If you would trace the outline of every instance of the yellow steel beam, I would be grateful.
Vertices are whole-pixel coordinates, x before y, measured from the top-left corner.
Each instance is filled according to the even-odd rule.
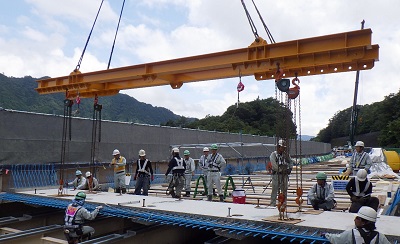
[[[268,44],[263,40],[252,43],[249,47],[240,49],[189,57],[98,71],[86,73],[75,71],[68,76],[39,80],[36,90],[41,94],[55,93],[68,91],[68,97],[75,97],[78,91],[81,97],[88,97],[113,95],[124,89],[169,85],[173,88],[180,88],[183,83],[207,80],[235,77],[239,75],[239,69],[242,76],[254,75],[257,80],[273,79],[278,63],[283,70],[286,77],[301,76],[344,72],[368,69],[373,68],[374,64],[379,58],[379,46],[371,44],[372,29],[365,29],[354,31],[272,44]]]

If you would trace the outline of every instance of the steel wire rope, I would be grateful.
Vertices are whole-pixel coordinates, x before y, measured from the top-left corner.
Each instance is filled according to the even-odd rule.
[[[92,33],[97,20],[99,14],[103,4],[104,0],[102,0],[99,8],[97,13],[93,24],[89,34],[83,50],[81,56],[75,69],[75,70],[79,70],[84,55],[88,44]]]
[[[245,6],[244,0],[241,0],[241,2],[245,11],[246,15],[250,25],[252,31],[255,37],[256,41],[260,40],[259,39],[259,36],[257,32],[257,29],[252,19],[250,14],[247,9],[246,4]]]
[[[270,33],[269,29],[265,23],[254,1],[255,0],[252,0],[252,1],[257,13],[258,13],[260,19],[263,25],[265,30],[266,30],[267,35],[270,40],[271,43],[275,43],[275,41],[273,37],[271,31]]]
[[[113,43],[109,59],[107,69],[109,69],[112,57],[115,44],[117,36],[117,35],[119,28],[120,22],[122,15],[125,3],[125,0],[123,0],[123,3],[121,9],[119,18],[115,34]]]

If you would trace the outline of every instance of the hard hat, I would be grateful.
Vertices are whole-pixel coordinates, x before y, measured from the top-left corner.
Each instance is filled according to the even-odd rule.
[[[212,144],[211,146],[211,150],[217,150],[218,148],[217,144]]]
[[[360,181],[365,181],[367,177],[367,173],[368,174],[366,170],[365,169],[362,169],[358,170],[358,171],[356,175],[356,178]]]
[[[355,145],[355,147],[359,146],[360,147],[364,147],[364,142],[362,141],[357,141]]]
[[[357,216],[361,218],[372,222],[376,222],[377,217],[377,213],[373,208],[366,206],[362,206],[359,210],[357,214]]]
[[[209,152],[209,148],[208,147],[204,147],[203,150],[203,152]]]
[[[184,155],[190,155],[190,154],[189,150],[185,150],[184,153]]]
[[[140,151],[139,149],[139,156],[146,156],[145,150],[141,149]]]
[[[82,175],[82,172],[80,170],[76,170],[76,174],[75,172],[76,176]]]
[[[179,149],[175,147],[172,149],[173,154],[174,153],[179,153]]]
[[[112,156],[113,154],[113,156],[121,154],[119,153],[121,152],[117,149],[116,148],[113,152]]]
[[[285,141],[281,139],[281,140],[278,141],[278,146],[287,147],[285,145]]]
[[[326,180],[327,178],[326,174],[323,172],[318,172],[316,176],[316,179],[319,180]]]
[[[85,200],[86,198],[86,194],[83,192],[78,192],[75,197],[76,200]]]
[[[91,176],[91,174],[88,170],[85,175],[86,177],[86,178]]]

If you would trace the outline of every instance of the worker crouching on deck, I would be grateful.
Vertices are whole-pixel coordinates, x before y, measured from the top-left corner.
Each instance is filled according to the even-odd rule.
[[[76,170],[75,175],[76,175],[76,179],[75,177],[74,181],[67,183],[68,186],[73,186],[74,190],[84,190],[86,186],[86,178],[82,176],[82,172],[80,170]]]
[[[315,210],[323,209],[325,211],[329,211],[335,207],[334,193],[334,189],[332,185],[326,182],[327,177],[325,173],[324,172],[320,172],[316,174],[317,183],[311,187],[307,195],[308,199]]]
[[[101,188],[97,179],[92,175],[90,171],[87,171],[85,175],[86,177],[86,185],[85,189],[91,191],[100,191],[101,189]]]
[[[174,198],[181,198],[181,193],[183,189],[185,179],[184,174],[186,166],[186,164],[184,160],[179,156],[179,149],[177,148],[173,148],[172,151],[172,158],[169,163],[167,171],[165,174],[166,178],[171,171],[172,171],[172,178],[168,187],[167,191],[167,195],[172,194],[170,195]]]
[[[95,231],[92,227],[83,225],[86,220],[91,220],[95,219],[100,210],[103,207],[101,206],[96,207],[94,211],[90,212],[85,208],[83,206],[85,202],[86,196],[85,192],[78,192],[75,197],[72,203],[68,205],[68,206],[65,212],[64,223],[65,221],[64,230],[64,234],[69,244],[77,243],[83,240],[88,239],[93,235]]]
[[[220,200],[222,202],[224,201],[224,197],[222,192],[221,181],[220,182],[221,174],[221,169],[226,165],[226,161],[225,160],[221,154],[217,153],[218,147],[215,143],[211,145],[211,150],[212,154],[208,157],[208,174],[207,179],[208,195],[207,200],[210,201],[212,200],[213,184],[215,183]]]

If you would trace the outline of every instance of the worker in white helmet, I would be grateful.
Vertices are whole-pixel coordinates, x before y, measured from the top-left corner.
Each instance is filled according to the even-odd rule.
[[[364,169],[368,172],[372,164],[372,161],[368,153],[364,151],[364,142],[360,141],[357,141],[355,145],[355,150],[350,160],[349,166],[350,166],[348,173],[348,174],[352,174],[354,176],[356,175],[359,169]]]
[[[270,156],[270,159],[272,167],[272,184],[271,199],[270,206],[276,207],[277,194],[284,194],[284,204],[286,204],[288,184],[288,178],[292,170],[293,166],[293,162],[290,156],[286,150],[286,146],[285,141],[281,139],[278,142],[276,151],[272,152]]]
[[[75,175],[76,177],[73,181],[68,183],[68,186],[73,186],[74,190],[81,190],[85,189],[86,185],[86,178],[82,176],[82,172],[80,170],[76,170]]]
[[[352,202],[350,207],[349,212],[355,213],[363,206],[369,206],[377,211],[379,206],[379,198],[371,196],[373,186],[371,182],[367,179],[367,172],[364,168],[357,171],[357,176],[351,179],[346,186],[346,190],[350,197]]]
[[[179,156],[179,149],[175,147],[175,148],[172,149],[172,158],[169,163],[167,171],[165,174],[166,178],[171,171],[172,173],[172,178],[169,184],[167,191],[167,195],[170,195],[169,194],[174,198],[181,198],[181,193],[183,189],[184,185],[185,178],[184,177],[184,173],[186,168],[186,164],[184,160]]]
[[[92,175],[90,171],[87,171],[85,175],[86,177],[86,185],[85,189],[91,191],[97,191],[101,190],[98,180]]]
[[[207,182],[208,166],[209,149],[208,147],[204,147],[203,150],[203,154],[200,158],[198,164],[198,166],[201,171],[201,173],[204,179],[204,185],[207,186]],[[204,196],[206,195],[206,190],[203,190],[205,191],[201,194]]]
[[[110,162],[110,166],[114,168],[114,191],[117,193],[126,193],[125,177],[126,175],[125,171],[126,163],[126,159],[122,156],[120,155],[120,151],[116,148],[113,152],[113,158],[111,164]]]
[[[217,152],[218,148],[217,144],[212,144],[211,146],[211,150],[212,154],[208,157],[208,170],[207,183],[208,193],[207,200],[212,202],[212,198],[213,186],[215,184],[219,198],[219,199],[222,203],[224,200],[224,196],[222,191],[221,182],[221,172],[222,168],[226,166],[226,162],[222,155]]]
[[[148,191],[150,187],[150,180],[152,181],[154,180],[154,176],[152,166],[150,160],[147,159],[145,150],[141,149],[140,151],[139,149],[139,158],[137,161],[137,165],[136,172],[134,178],[135,181],[136,179],[135,191],[135,195],[141,195],[141,194],[146,196],[148,195]],[[143,192],[142,194],[142,190],[143,188]]]
[[[190,197],[191,186],[191,182],[192,178],[195,174],[195,163],[193,159],[193,158],[190,157],[190,152],[189,150],[185,150],[184,153],[184,161],[186,165],[185,172],[185,190],[186,194],[183,196],[188,197]]]
[[[384,234],[377,231],[376,230],[377,212],[372,208],[366,206],[362,206],[359,210],[354,220],[355,228],[345,231],[340,234],[323,233],[322,236],[328,239],[332,244],[352,243],[356,244],[361,243],[368,243],[390,244],[390,243]]]

